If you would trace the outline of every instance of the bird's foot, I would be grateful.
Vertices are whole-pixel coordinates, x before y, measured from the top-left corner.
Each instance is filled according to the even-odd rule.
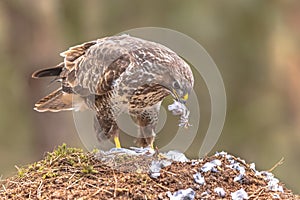
[[[118,136],[115,136],[114,139],[116,149],[117,148],[121,148],[121,146],[120,141]]]

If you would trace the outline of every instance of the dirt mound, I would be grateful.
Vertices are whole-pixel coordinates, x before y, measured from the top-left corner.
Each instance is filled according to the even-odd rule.
[[[85,153],[80,149],[68,148],[64,144],[52,152],[47,154],[43,160],[18,169],[18,174],[5,180],[1,180],[0,199],[22,199],[26,198],[37,199],[223,199],[300,199],[299,196],[295,195],[280,182],[269,172],[260,172],[256,170],[254,164],[248,164],[242,160],[224,152],[218,153],[212,156],[202,159],[182,162],[171,160],[168,155],[149,156],[145,155],[140,156],[123,154],[117,155],[108,161],[102,161],[107,155],[96,153],[97,152]],[[122,166],[136,166],[134,167],[123,167],[121,171],[117,168]]]

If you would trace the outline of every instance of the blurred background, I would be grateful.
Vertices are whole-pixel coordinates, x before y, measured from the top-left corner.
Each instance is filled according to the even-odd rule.
[[[300,193],[300,63],[300,1],[262,1],[258,0],[246,1],[150,1],[124,1],[108,0],[104,1],[92,0],[81,1],[77,0],[53,1],[28,0],[0,1],[0,88],[1,93],[0,104],[0,177],[4,178],[15,172],[15,165],[20,166],[41,159],[46,152],[65,142],[70,146],[83,147],[76,132],[71,112],[61,113],[39,113],[32,110],[35,102],[58,86],[50,83],[52,79],[32,80],[31,73],[38,68],[51,66],[60,62],[59,53],[74,45],[87,41],[115,34],[133,28],[151,26],[170,28],[188,35],[203,45],[218,66],[224,80],[227,96],[227,116],[223,132],[217,144],[212,152],[224,150],[245,159],[249,162],[255,162],[258,170],[268,170],[284,156],[284,163],[273,171],[280,180],[296,193]],[[209,98],[203,94],[203,113],[204,125],[209,119]],[[193,150],[204,136],[199,136],[187,153],[193,157]],[[206,88],[197,84],[195,89],[201,94]],[[167,139],[160,136],[159,140]]]

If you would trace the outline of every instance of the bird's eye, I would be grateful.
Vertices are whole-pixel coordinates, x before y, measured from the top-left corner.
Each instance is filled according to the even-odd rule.
[[[175,89],[179,89],[180,87],[180,85],[178,81],[174,81],[173,84],[173,88]]]

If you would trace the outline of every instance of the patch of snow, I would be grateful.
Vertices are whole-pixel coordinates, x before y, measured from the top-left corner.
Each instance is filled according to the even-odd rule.
[[[227,165],[228,168],[229,166],[229,168],[237,170],[239,173],[239,175],[234,178],[235,183],[236,182],[238,182],[242,181],[245,176],[246,171],[245,168],[246,167],[241,166],[240,163],[239,163],[235,161],[236,162],[229,164],[231,165]]]
[[[144,147],[146,148],[142,147],[130,147],[131,150],[135,152],[139,155],[147,155],[151,156],[155,154],[155,150],[150,147]]]
[[[192,166],[194,166],[200,163],[200,161],[198,160],[192,160],[191,163]]]
[[[276,178],[275,178],[273,174],[269,172],[263,171],[259,173],[264,179],[268,181],[268,189],[272,191],[275,191],[284,192],[283,187],[279,185],[278,186],[279,180]]]
[[[201,172],[207,172],[209,171],[216,172],[218,171],[216,167],[221,165],[222,164],[220,160],[216,159],[210,162],[205,163],[201,168],[200,167]]]
[[[116,153],[125,154],[132,155],[136,155],[140,154],[135,151],[129,149],[123,148],[114,148],[110,149],[110,150],[106,152],[102,152],[105,153],[107,155]]]
[[[251,163],[250,165],[250,169],[251,169],[256,172],[257,171],[255,167],[255,163]]]
[[[229,155],[229,154],[225,156],[227,158],[225,159],[232,160],[232,155]]]
[[[201,193],[201,197],[204,197],[209,196],[209,193],[206,191]]]
[[[186,162],[190,160],[182,153],[178,151],[173,150],[166,153],[163,153],[163,154],[165,157],[174,161],[182,162]]]
[[[170,199],[171,200],[193,200],[195,197],[196,192],[193,189],[189,188],[184,190],[179,190],[173,193],[175,194],[173,194],[169,191],[168,190],[167,195]]]
[[[160,170],[164,167],[171,165],[172,162],[167,160],[161,160],[159,161],[155,160],[153,161],[152,161],[150,166],[149,169],[149,174],[151,178],[158,178],[160,175]]]
[[[279,180],[276,178],[274,178],[268,182],[268,189],[277,192],[275,191],[284,192],[283,189],[283,187],[279,185],[278,186]]]
[[[198,172],[197,173],[193,175],[194,181],[199,184],[202,185],[206,184],[205,183],[205,180],[203,176]]]
[[[243,180],[244,176],[243,174],[240,174],[234,178],[234,181],[237,182],[241,182]]]
[[[214,189],[214,193],[215,191],[219,196],[223,198],[224,197],[226,196],[226,193],[223,188],[219,187],[218,187]]]
[[[217,166],[221,166],[222,164],[222,162],[220,160],[216,159],[212,161],[211,162],[211,163],[216,165]]]
[[[222,156],[223,157],[228,155],[228,153],[224,151],[220,151],[222,152],[217,152],[216,151],[215,156]]]
[[[246,192],[242,187],[241,189],[236,191],[236,192],[231,193],[232,200],[242,200],[247,199],[249,198],[247,193]]]

